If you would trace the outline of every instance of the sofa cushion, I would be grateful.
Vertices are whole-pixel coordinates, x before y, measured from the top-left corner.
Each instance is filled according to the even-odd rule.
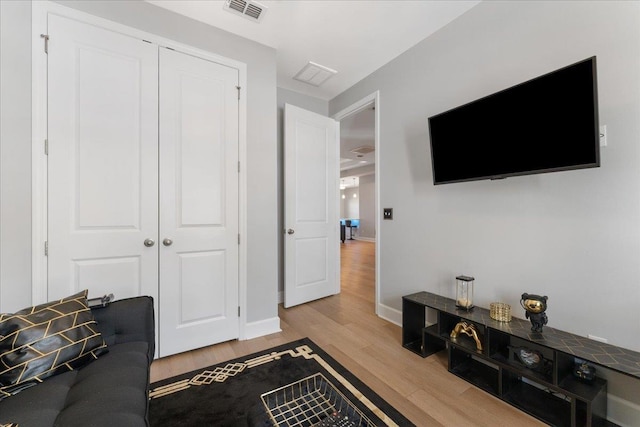
[[[78,371],[78,375],[66,398],[65,409],[60,413],[55,422],[55,426],[90,426],[94,427],[105,426],[145,426],[148,403],[149,368],[151,362],[148,358],[148,350],[149,344],[145,342],[130,342],[118,344],[110,348],[110,352],[100,358],[99,362],[91,364]]]
[[[46,379],[43,383],[22,392],[0,402],[0,423],[6,423],[13,422],[25,427],[52,427],[60,412],[64,409],[69,391],[75,382],[78,371],[74,370],[57,375]]]
[[[147,391],[149,383],[148,368],[151,362],[148,358],[148,342],[132,342],[115,345],[95,363],[89,364],[80,369],[60,374],[47,379],[42,383],[10,398],[0,402],[0,424],[4,422],[15,422],[22,426],[34,427],[105,426],[147,426],[146,418],[148,402]]]
[[[86,301],[87,290],[66,298],[22,310],[14,314],[0,314],[0,399],[15,394],[30,382],[42,382],[43,379],[61,372],[72,370],[82,366],[106,352],[106,345],[100,333],[96,327],[96,323]]]

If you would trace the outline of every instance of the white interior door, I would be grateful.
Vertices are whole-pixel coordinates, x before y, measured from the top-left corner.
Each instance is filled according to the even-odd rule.
[[[59,16],[50,15],[48,25],[50,38],[48,60],[48,300],[57,299],[87,288],[91,297],[112,293],[118,298],[146,295],[157,297],[158,269],[158,245],[147,247],[144,243],[146,239],[156,240],[158,225],[157,213],[158,199],[157,142],[158,136],[157,47],[139,40]]]
[[[287,104],[285,104],[285,175],[285,267],[284,306],[289,307],[338,293],[340,289],[339,276],[339,193],[338,163],[339,159],[339,123],[330,118]]]
[[[236,338],[239,334],[238,295],[238,176],[238,70],[212,62],[167,49],[160,49],[160,241],[160,357]]]

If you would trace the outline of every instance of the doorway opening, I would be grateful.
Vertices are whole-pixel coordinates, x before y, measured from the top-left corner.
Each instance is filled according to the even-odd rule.
[[[379,255],[379,163],[378,159],[379,129],[379,93],[375,92],[337,113],[334,117],[340,124],[340,183],[341,259],[340,266],[341,290],[356,293],[369,298],[373,295],[374,311],[378,315],[379,297],[379,272],[380,268]]]

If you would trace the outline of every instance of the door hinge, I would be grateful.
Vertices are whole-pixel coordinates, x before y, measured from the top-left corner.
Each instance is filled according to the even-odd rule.
[[[44,149],[45,155],[48,155],[48,139],[45,139],[44,142]]]
[[[236,87],[238,94],[238,100],[240,100],[241,87],[240,86],[236,86]]]
[[[238,173],[240,173],[241,168],[240,161],[238,161],[238,166],[237,170],[238,168]]]
[[[40,37],[44,39],[44,50],[45,54],[48,54],[48,47],[49,39],[49,35],[43,34],[41,34]]]
[[[240,306],[238,306],[238,317],[240,317]]]
[[[48,241],[45,241],[44,244],[44,252],[45,256],[48,256]]]
[[[240,234],[238,234],[238,245],[240,245],[241,237],[240,239]]]

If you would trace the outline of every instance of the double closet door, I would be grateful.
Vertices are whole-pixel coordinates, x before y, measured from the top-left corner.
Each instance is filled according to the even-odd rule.
[[[238,296],[238,69],[155,45],[145,41],[56,15],[49,15],[48,92],[48,299],[54,300],[87,288],[91,298],[111,293],[118,299],[148,294],[155,299],[157,348],[160,357],[239,337]]]

